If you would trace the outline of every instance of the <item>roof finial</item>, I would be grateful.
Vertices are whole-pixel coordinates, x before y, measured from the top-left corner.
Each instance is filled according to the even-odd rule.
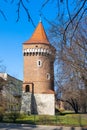
[[[40,14],[40,18],[39,22],[42,22],[41,17],[41,12]]]

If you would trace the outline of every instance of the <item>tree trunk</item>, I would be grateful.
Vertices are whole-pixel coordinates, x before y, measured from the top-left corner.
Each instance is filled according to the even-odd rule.
[[[75,112],[76,113],[78,113],[78,103],[76,99],[72,99],[72,98],[68,100],[65,101],[71,105]]]

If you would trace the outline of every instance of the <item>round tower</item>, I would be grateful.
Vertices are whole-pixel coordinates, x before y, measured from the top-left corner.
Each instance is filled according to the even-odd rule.
[[[36,28],[33,34],[29,40],[25,42],[24,42],[23,46],[24,64],[24,71],[23,88],[23,93],[29,93],[34,94],[34,96],[36,104],[39,104],[37,100],[39,100],[37,98],[39,95],[41,100],[41,98],[43,99],[39,102],[44,102],[44,98],[50,98],[50,96],[51,94],[53,98],[54,96],[54,69],[53,65],[55,56],[55,48],[50,44],[45,32],[44,28],[41,21],[39,23]],[[39,109],[37,113],[43,114],[45,113],[43,112],[41,112],[40,107],[42,106],[37,106],[37,109]],[[52,104],[52,102],[50,102],[51,104]],[[45,105],[47,106],[46,103]],[[47,113],[49,112],[44,112]],[[53,101],[53,105],[54,103]],[[49,111],[48,109],[47,111]]]

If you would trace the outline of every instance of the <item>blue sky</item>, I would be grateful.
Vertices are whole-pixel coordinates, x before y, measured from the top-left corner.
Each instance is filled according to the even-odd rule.
[[[0,13],[0,61],[3,61],[0,63],[6,67],[6,71],[5,69],[3,70],[12,76],[13,76],[19,79],[23,80],[23,62],[22,47],[22,43],[27,40],[29,39],[33,32],[35,28],[33,26],[30,22],[28,22],[26,13],[25,12],[21,7],[20,18],[19,22],[16,23],[17,13],[16,14],[17,6],[15,3],[11,4],[10,3],[10,2],[7,3],[1,2],[0,5],[2,5],[1,8],[4,12],[6,14],[7,20],[6,22]],[[28,4],[27,2],[27,7],[29,7],[29,10],[32,18],[36,26],[38,23],[40,18],[39,13],[40,15],[39,11],[41,6],[41,2],[42,4],[43,0],[37,0],[39,1],[33,0]],[[56,12],[55,7],[51,4],[53,3],[49,3],[49,4],[45,9],[44,7],[43,12],[48,19],[51,20],[55,17],[56,13],[55,14],[54,11]],[[47,22],[42,17],[42,21],[46,32],[49,26]],[[53,7],[50,6],[52,5],[53,6]]]

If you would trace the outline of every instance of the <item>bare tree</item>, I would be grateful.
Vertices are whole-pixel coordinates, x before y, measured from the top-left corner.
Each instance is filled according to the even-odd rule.
[[[63,25],[58,23],[59,24],[55,23],[50,30],[51,39],[52,37],[52,42],[57,49],[56,58],[56,67],[59,69],[56,69],[56,74],[57,74],[55,79],[58,87],[58,93],[62,93],[62,100],[70,104],[77,114],[78,110],[86,111],[87,107],[87,70],[87,40],[86,35],[87,37],[87,32],[85,28],[87,27],[86,17],[83,17],[85,18],[81,20],[80,24],[79,24],[77,29],[74,33],[73,39],[72,36],[73,30],[72,32],[73,27],[71,25],[68,29],[66,35],[67,39],[67,43],[65,44],[63,43],[64,39],[63,40],[64,32],[65,31]]]

